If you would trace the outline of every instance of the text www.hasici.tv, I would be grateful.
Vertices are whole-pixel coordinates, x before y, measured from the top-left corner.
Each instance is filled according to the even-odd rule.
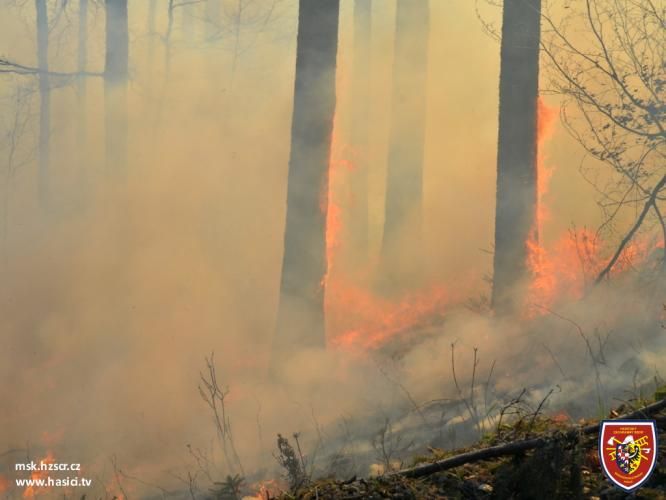
[[[26,472],[30,477],[15,478],[16,486],[20,488],[39,488],[62,487],[90,487],[93,480],[79,476],[81,466],[77,463],[55,463],[43,460],[38,462],[33,461],[24,463],[15,463],[15,471],[19,473]],[[67,471],[71,471],[77,474],[66,476],[59,474]],[[57,476],[51,475],[56,472]]]

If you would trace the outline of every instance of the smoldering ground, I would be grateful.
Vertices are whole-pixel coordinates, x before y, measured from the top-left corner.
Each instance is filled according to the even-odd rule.
[[[437,438],[446,447],[475,437],[460,427],[454,444],[448,429],[471,419],[460,399],[468,398],[474,372],[478,404],[490,409],[526,387],[535,404],[554,388],[547,410],[565,410],[573,417],[593,414],[657,376],[666,348],[659,318],[665,292],[654,279],[626,278],[586,296],[559,298],[535,317],[505,322],[492,318],[482,306],[469,308],[468,299],[489,294],[482,277],[490,271],[494,205],[497,108],[498,45],[480,31],[474,11],[465,0],[431,5],[424,184],[423,239],[426,292],[394,297],[371,297],[372,314],[416,309],[434,287],[447,291],[437,298],[438,320],[414,329],[396,328],[396,343],[388,350],[351,349],[293,352],[277,382],[269,372],[282,252],[294,67],[296,2],[280,2],[275,21],[262,30],[243,28],[240,52],[228,41],[206,41],[202,10],[188,11],[196,27],[193,40],[177,16],[167,80],[163,37],[167,11],[159,11],[155,28],[161,36],[145,35],[146,6],[130,6],[131,54],[128,175],[122,180],[104,164],[102,82],[88,80],[85,145],[77,143],[75,89],[65,81],[52,90],[51,163],[52,201],[46,210],[37,203],[35,162],[26,162],[11,179],[1,289],[3,347],[0,353],[0,442],[6,447],[2,475],[10,478],[15,462],[52,451],[58,462],[81,462],[99,492],[118,493],[121,486],[129,497],[188,489],[187,472],[195,473],[201,492],[239,467],[224,456],[211,413],[197,390],[207,372],[204,358],[214,351],[219,385],[229,390],[224,403],[244,473],[253,480],[277,478],[281,473],[273,456],[276,434],[300,433],[307,460],[316,459],[316,471],[328,471],[336,453],[357,457],[347,472],[365,474],[378,458],[371,439],[388,419],[405,436],[399,449],[405,455]],[[368,149],[370,255],[378,254],[382,228],[395,4],[387,1],[373,8],[371,124]],[[575,180],[580,150],[559,127],[543,148],[554,173],[546,199],[551,214],[542,237],[554,243],[574,222],[581,227],[599,223],[591,187]],[[343,4],[338,59],[338,100],[334,154],[345,161],[350,125],[349,78],[352,60],[351,3]],[[33,11],[28,4],[2,6],[2,52],[25,61],[34,61]],[[103,67],[103,11],[93,12],[89,25],[91,69]],[[61,28],[51,67],[72,68],[75,41]],[[35,86],[28,76],[1,80],[3,114],[10,117],[16,85]],[[330,269],[332,283],[364,287],[358,272],[346,274],[343,259]],[[344,170],[330,195],[344,212],[351,204],[342,186],[355,169]],[[22,137],[26,156],[34,148],[35,126]],[[452,343],[456,370],[462,397],[452,379]],[[450,403],[443,418],[440,406],[428,404],[443,399]],[[345,331],[329,331],[330,345]],[[358,332],[374,334],[381,322]],[[476,347],[479,364],[474,371],[472,360]],[[332,327],[346,322],[329,316]],[[11,486],[3,494],[19,496]]]

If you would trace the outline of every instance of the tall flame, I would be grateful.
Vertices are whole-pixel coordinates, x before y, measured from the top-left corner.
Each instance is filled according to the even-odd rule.
[[[527,317],[541,313],[552,305],[558,298],[579,299],[611,258],[605,255],[607,247],[598,235],[587,229],[573,229],[562,235],[552,247],[547,249],[538,237],[543,235],[543,228],[551,217],[545,199],[553,172],[553,167],[546,164],[546,158],[543,147],[552,136],[554,132],[558,108],[549,106],[539,97],[538,104],[537,137],[537,204],[534,237],[526,242],[528,253],[527,265],[532,274],[526,310]],[[656,245],[636,236],[624,249],[613,269],[615,273],[622,273],[638,262],[644,261]]]
[[[348,239],[345,224],[353,215],[349,213],[354,205],[347,188],[351,178],[358,170],[356,159],[360,153],[351,146],[342,142],[337,114],[334,123],[329,170],[328,208],[326,234],[327,261],[326,288],[326,311],[329,345],[336,348],[359,351],[377,348],[392,338],[439,322],[450,299],[448,292],[442,286],[429,286],[421,290],[413,291],[391,299],[379,296],[373,292],[370,282],[377,266],[371,262],[364,270],[353,272],[345,268],[344,260],[340,258]]]

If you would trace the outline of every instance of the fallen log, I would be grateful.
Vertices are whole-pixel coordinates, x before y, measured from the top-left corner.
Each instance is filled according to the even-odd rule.
[[[393,475],[411,478],[421,477],[457,467],[462,465],[504,456],[510,456],[526,451],[541,448],[553,439],[552,435],[540,437],[507,443],[464,453],[433,462],[394,472]],[[610,420],[645,418],[649,417],[666,408],[666,398],[627,414],[618,416]],[[598,433],[599,429],[598,423],[572,429],[564,434],[568,438],[573,438],[577,435],[585,435]]]

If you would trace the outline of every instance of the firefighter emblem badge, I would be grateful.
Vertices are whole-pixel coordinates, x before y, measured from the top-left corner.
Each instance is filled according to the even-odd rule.
[[[656,464],[656,459],[658,451],[656,425],[655,421],[647,420],[613,420],[601,422],[599,445],[599,456],[601,465],[607,477],[615,484],[626,491],[631,491],[641,486],[650,476]]]

